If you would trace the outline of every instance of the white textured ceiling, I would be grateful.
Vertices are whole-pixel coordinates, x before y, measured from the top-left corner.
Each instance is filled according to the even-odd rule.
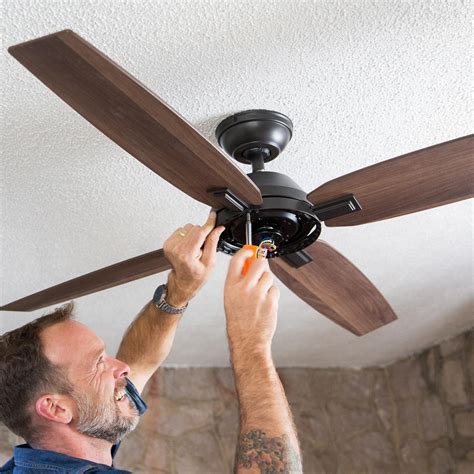
[[[215,0],[161,1],[115,0],[90,1],[3,0],[2,63],[2,125],[1,304],[5,303],[82,274],[158,248],[174,229],[188,222],[203,223],[208,209],[165,182],[118,147],[62,102],[5,51],[8,46],[65,28],[74,29],[147,85],[212,140],[216,124],[228,114],[251,108],[266,108],[286,113],[294,122],[295,134],[285,153],[266,168],[288,174],[308,192],[324,182],[354,170],[415,150],[471,133],[471,15],[469,1],[229,1]],[[310,308],[280,284],[282,292],[277,333],[274,340],[274,358],[280,366],[362,366],[387,363],[473,325],[472,202],[465,201],[405,217],[349,228],[323,228],[322,237],[349,258],[378,286],[398,315],[400,320],[362,338],[351,335]],[[222,292],[228,257],[219,254],[217,268],[207,286],[191,304],[182,321],[168,363],[190,365],[228,365]],[[76,300],[78,319],[90,325],[104,338],[111,353],[116,350],[123,331],[166,274],[161,274]],[[29,314],[7,312],[0,315],[1,333],[28,321],[44,310]]]

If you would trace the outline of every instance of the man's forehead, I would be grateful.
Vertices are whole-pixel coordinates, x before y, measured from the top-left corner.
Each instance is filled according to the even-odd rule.
[[[104,346],[103,341],[90,329],[85,325],[77,321],[69,320],[54,325],[47,328],[41,333],[41,337],[44,353],[49,360],[55,364],[60,365],[69,365],[70,363],[83,361],[87,357],[92,357],[98,350]]]

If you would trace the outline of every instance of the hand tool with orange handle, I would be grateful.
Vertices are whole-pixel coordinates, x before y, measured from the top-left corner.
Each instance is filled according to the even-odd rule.
[[[251,224],[250,213],[247,213],[246,218],[246,245],[243,246],[244,249],[250,249],[253,253],[252,257],[247,258],[242,269],[242,275],[245,276],[250,266],[254,260],[258,258],[258,253],[259,247],[255,245],[252,245],[252,229]]]

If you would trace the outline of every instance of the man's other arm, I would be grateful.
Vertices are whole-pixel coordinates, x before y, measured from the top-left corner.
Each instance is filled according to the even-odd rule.
[[[147,382],[167,357],[171,349],[175,334],[181,315],[173,315],[160,311],[152,301],[144,307],[136,318],[128,328],[122,340],[116,357],[129,365],[131,370],[130,377],[140,394]],[[169,302],[174,306],[179,307]]]
[[[193,298],[208,279],[215,264],[217,243],[224,227],[214,229],[216,216],[212,211],[207,221],[203,226],[187,224],[182,228],[176,230],[165,242],[163,248],[165,255],[172,267],[167,279],[167,303],[175,307],[183,307]],[[119,348],[117,358],[128,364],[131,369],[130,377],[140,393],[148,381],[169,354],[181,315],[174,315],[163,312],[151,301],[142,310],[126,331]]]
[[[279,291],[273,284],[273,277],[265,260],[260,259],[253,262],[246,276],[240,275],[244,260],[252,254],[245,249],[235,255],[230,265],[225,288],[225,305],[227,321],[227,330],[240,411],[240,432],[236,453],[235,472],[244,474],[281,472],[286,473],[302,473],[301,458],[296,432],[286,397],[271,356],[271,342],[276,328]]]

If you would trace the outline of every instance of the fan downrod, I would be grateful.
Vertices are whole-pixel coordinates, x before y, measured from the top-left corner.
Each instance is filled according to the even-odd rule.
[[[253,172],[264,170],[264,163],[273,160],[281,153],[292,138],[293,130],[292,121],[285,115],[275,111],[256,109],[240,112],[228,117],[219,123],[216,129],[216,137],[220,146],[226,153],[239,162],[252,165]]]

